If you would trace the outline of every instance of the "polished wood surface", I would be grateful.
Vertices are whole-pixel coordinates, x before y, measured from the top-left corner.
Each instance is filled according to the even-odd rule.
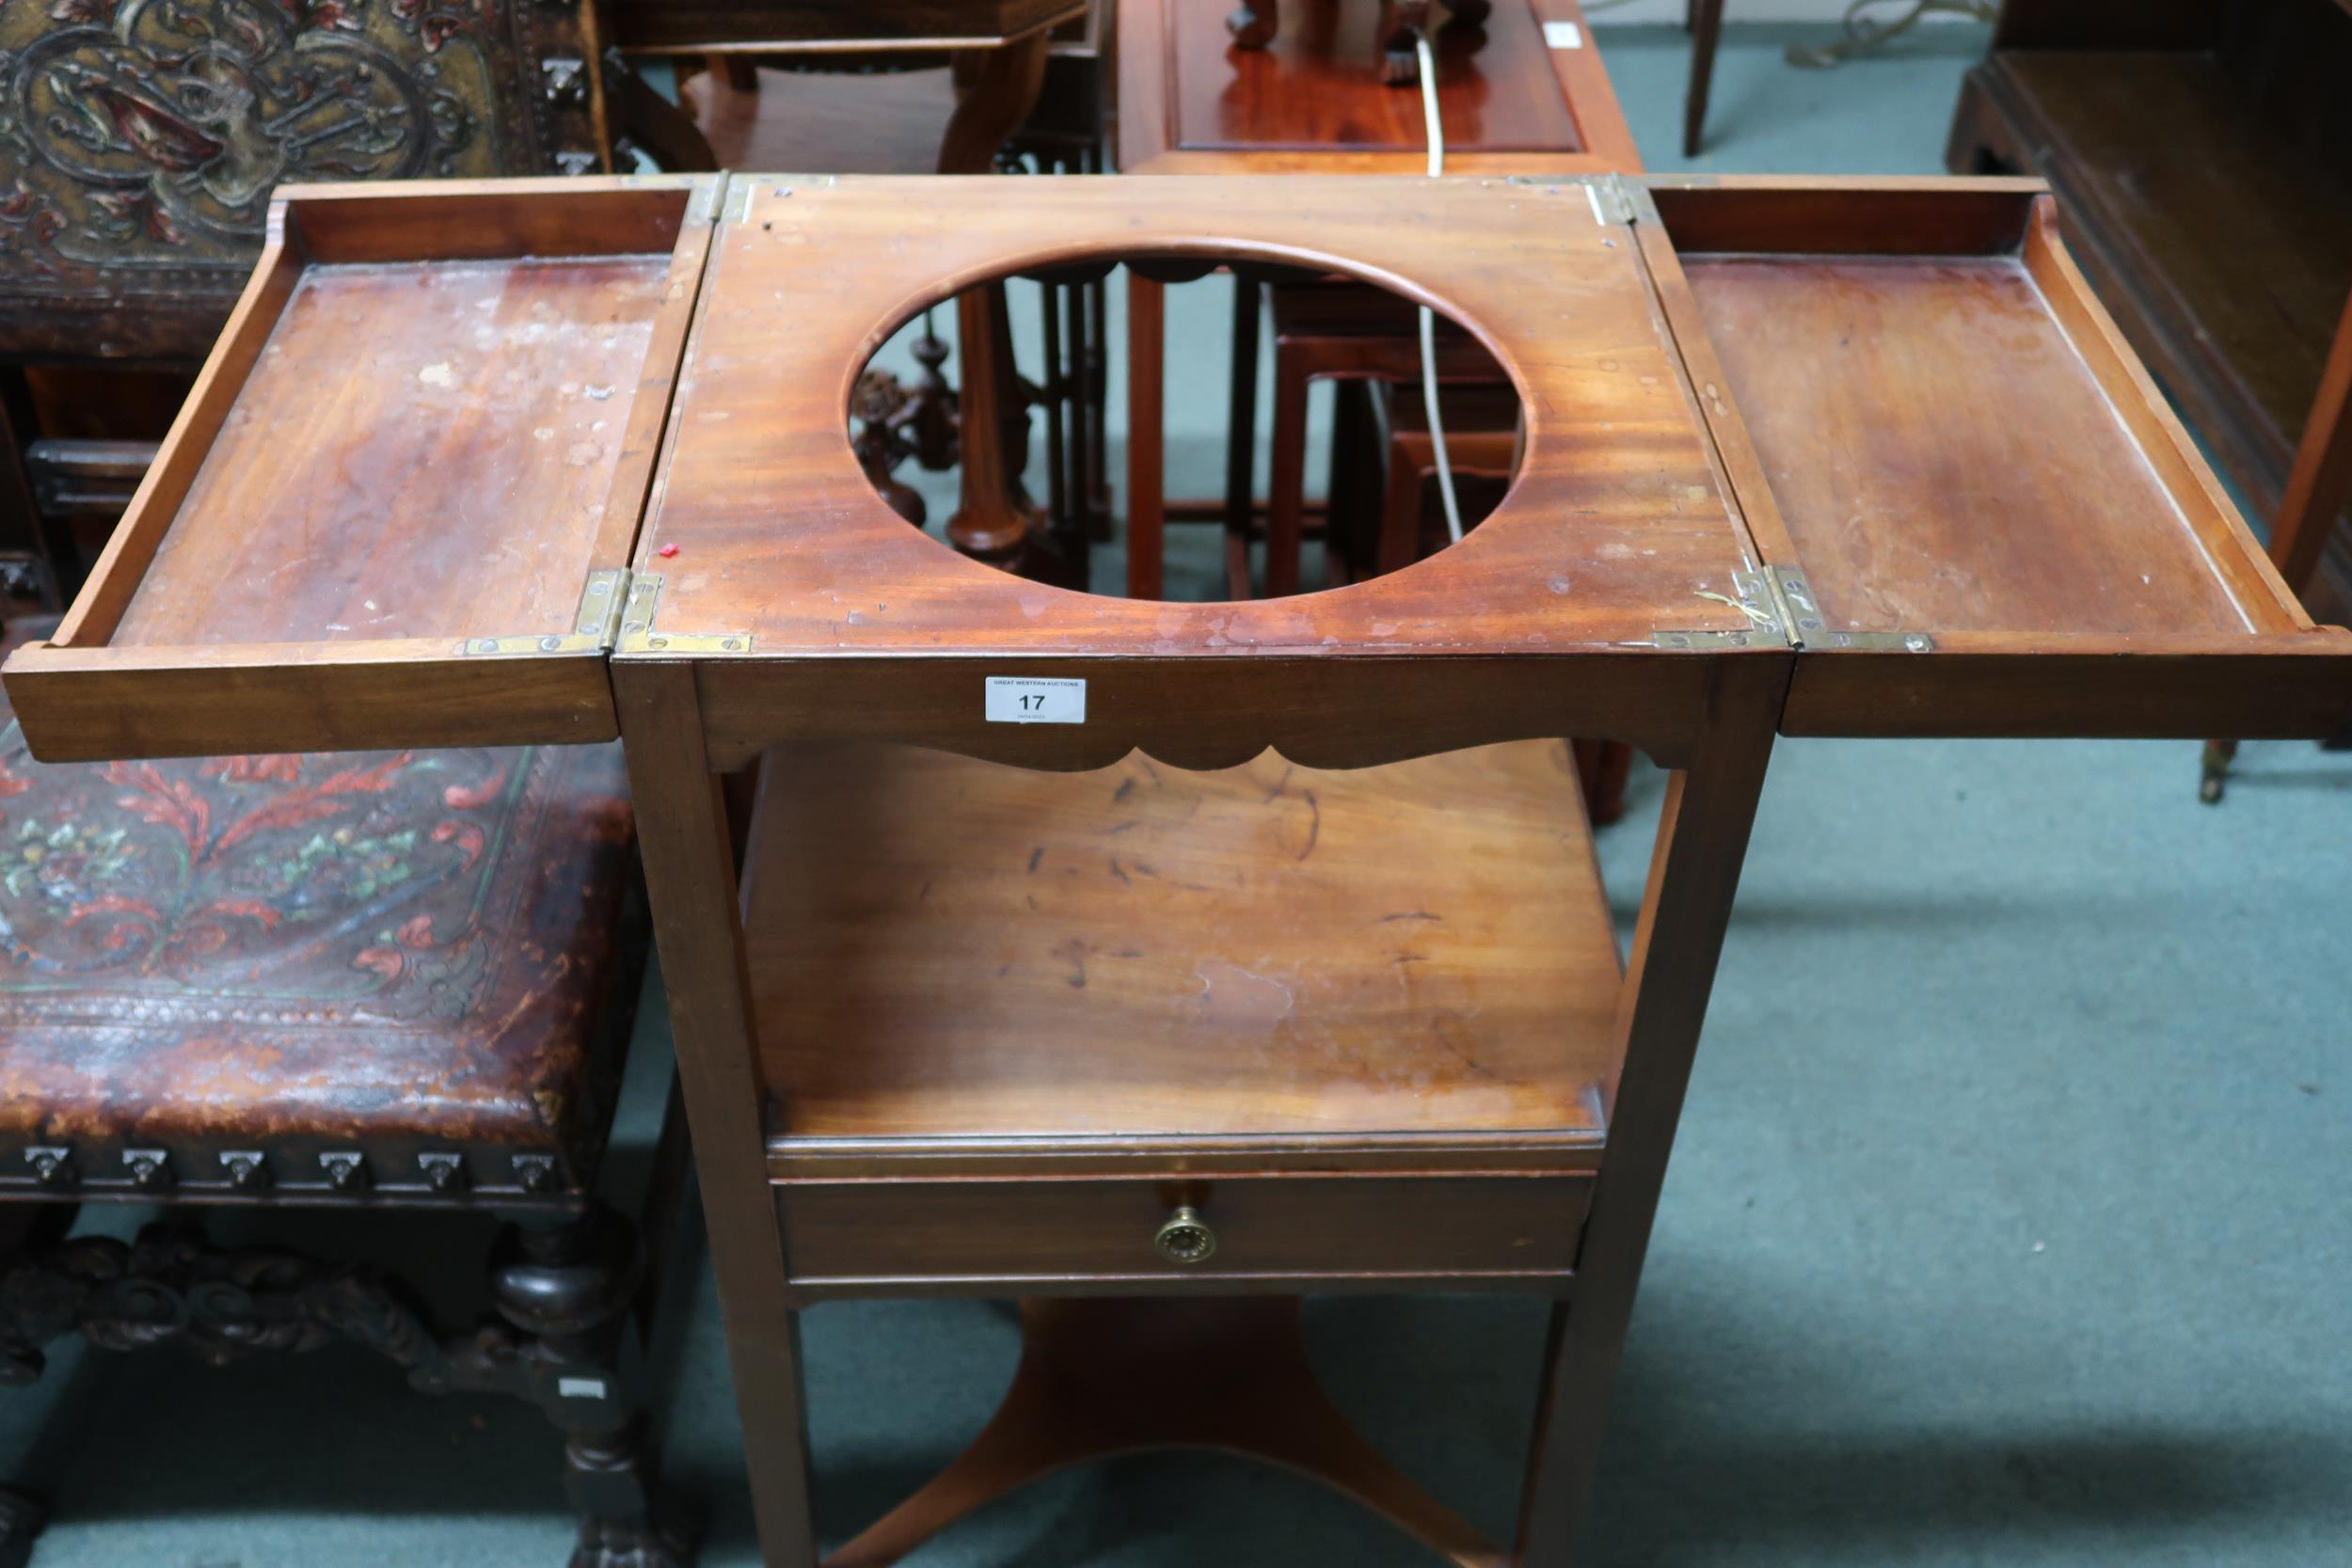
[[[2203,458],[2097,301],[2059,239],[2054,204],[2029,182],[1804,182],[1804,233],[1765,194],[1781,181],[1688,179],[1652,182],[1663,226],[1643,243],[1747,521],[1768,561],[1799,575],[1812,597],[1789,605],[1803,646],[1784,733],[2183,735],[2229,714],[2278,733],[2326,731],[2345,702],[2347,635],[2315,628],[2271,567]],[[1840,645],[1847,633],[1921,634],[1916,644]]]
[[[1640,261],[1620,230],[1596,222],[1584,186],[1301,177],[1279,182],[1216,179],[1039,182],[1019,203],[976,200],[946,182],[847,179],[824,185],[739,179],[705,286],[711,311],[729,325],[693,348],[674,420],[668,480],[650,515],[638,564],[664,576],[653,633],[747,635],[758,656],[830,660],[914,647],[998,653],[1336,657],[1385,647],[1537,657],[1576,645],[1646,643],[1659,626],[1740,630],[1731,574],[1755,564],[1697,429]],[[940,293],[992,273],[1106,255],[1228,250],[1399,280],[1403,292],[1469,322],[1519,382],[1532,414],[1519,485],[1473,540],[1410,569],[1325,599],[1194,606],[1114,600],[1019,582],[951,556],[892,514],[864,477],[841,432],[851,380],[874,344]],[[1393,204],[1407,203],[1422,221],[1395,223]]]
[[[2352,15],[2324,0],[2169,0],[2141,6],[2101,0],[2008,0],[1989,58],[1965,78],[1947,158],[1955,170],[2006,169],[2046,176],[2061,198],[2081,264],[2132,341],[2254,512],[2277,516],[2321,375],[2329,334],[2352,284],[2352,119],[2341,86],[2352,69]],[[2319,574],[2305,585],[2313,607],[2333,621],[2352,610],[2352,519],[2331,525]]]
[[[1375,151],[1416,149],[1425,141],[1421,92],[1399,90],[1378,80],[1380,6],[1361,0],[1339,0],[1332,4],[1296,5],[1280,34],[1261,52],[1231,49],[1222,7],[1175,4],[1167,16],[1176,147],[1187,150],[1273,150]],[[1468,151],[1585,151],[1575,117],[1551,78],[1540,21],[1525,0],[1498,4],[1482,30],[1442,28],[1432,44],[1438,61],[1438,98],[1449,147]],[[1524,74],[1549,90],[1530,91],[1516,79]]]
[[[654,467],[701,274],[717,182],[656,178],[286,188],[276,200],[272,245],[78,602],[52,640],[12,656],[11,689],[29,736],[59,728],[81,737],[54,759],[240,752],[253,718],[267,715],[270,748],[332,749],[606,739],[616,734],[603,665],[603,611],[589,596],[589,574],[626,565]]]
[[[1577,1236],[1593,1184],[1589,1176],[1406,1176],[1301,1180],[1278,1177],[1205,1180],[1147,1176],[1104,1180],[794,1181],[776,1188],[795,1288],[806,1292],[893,1295],[934,1284],[1003,1290],[1007,1293],[1139,1291],[1216,1293],[1263,1289],[1394,1289],[1417,1279],[1557,1292],[1573,1268]],[[1152,1237],[1180,1202],[1193,1207],[1216,1236],[1216,1253],[1199,1264],[1171,1261],[1155,1248]]]
[[[626,448],[633,391],[667,298],[669,256],[664,254],[571,261],[522,258],[387,267],[363,263],[307,268],[111,641],[117,646],[415,638],[463,639],[484,626],[567,626],[599,541],[582,523],[599,518]],[[235,594],[241,613],[219,615],[212,589]],[[298,422],[306,439],[289,447],[285,431]]]
[[[678,90],[721,169],[804,167],[836,173],[918,174],[935,171],[942,138],[955,102],[947,67],[874,74],[787,72],[747,65],[756,77],[751,87],[737,86],[717,71],[700,72],[681,82]]]
[[[782,1101],[778,1137],[944,1139],[988,1135],[1343,1134],[1512,1129],[1596,1135],[1620,971],[1572,772],[1558,743],[1519,743],[1358,771],[1316,772],[1268,756],[1236,769],[1195,774],[1137,758],[1096,773],[1042,773],[898,747],[778,752],[767,768],[745,904],[764,1078]]]
[[[1373,40],[1380,8],[1371,0],[1338,0],[1331,6],[1294,7],[1279,38],[1264,50],[1235,49],[1224,31],[1224,7],[1179,0],[1121,0],[1117,22],[1118,90],[1114,130],[1115,166],[1124,174],[1424,172],[1427,150],[1418,91],[1383,83]],[[1445,28],[1437,42],[1450,173],[1638,171],[1642,161],[1577,0],[1499,0],[1481,30]],[[1575,47],[1546,47],[1545,24],[1574,30]]]
[[[2210,568],[2198,540],[2017,258],[1795,258],[1764,256],[1684,261],[1702,315],[1830,626],[1849,630],[2244,630],[2248,615]],[[2072,526],[2053,531],[2046,519],[2062,510]],[[1909,560],[1933,560],[1932,571],[1903,570]]]
[[[2290,450],[2320,377],[2332,326],[2352,286],[2352,201],[2328,197],[2328,185],[2344,189],[2336,171],[2311,166],[2295,154],[2291,142],[2243,106],[2239,88],[2219,62],[2201,53],[2023,53],[2001,59],[2005,83],[2013,87],[2025,117],[2065,151],[2052,178],[2067,201],[2082,203],[2099,214],[2101,240],[2191,303],[2198,330],[2179,346],[2233,405],[2233,419],[2274,423]]]

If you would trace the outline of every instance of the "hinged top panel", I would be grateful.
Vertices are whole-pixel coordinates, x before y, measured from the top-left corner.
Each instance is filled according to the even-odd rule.
[[[270,246],[199,383],[82,595],[53,641],[12,657],[8,678],[30,743],[45,758],[599,738],[615,734],[602,658],[617,631],[626,574],[700,276],[717,180],[653,179],[292,188],[278,195]]]
[[[1799,653],[1784,728],[1793,734],[2327,735],[2352,713],[2352,635],[2312,626],[2066,253],[2047,191],[2028,181],[1788,180],[1650,180],[1656,222],[1641,225],[1664,300],[1752,531],[1764,554]]]
[[[1708,654],[1787,654],[1786,639],[1743,598],[1740,577],[1761,565],[1733,506],[1629,225],[1581,180],[1202,177],[1022,182],[736,176],[725,205],[636,568],[662,578],[641,631],[625,622],[618,657],[715,657],[732,667],[706,703],[723,717],[736,695],[800,733],[841,730],[952,744],[919,708],[935,699],[981,737],[980,675],[1037,673],[1007,660],[1238,664],[1267,657],[1322,666],[1369,657],[1544,662],[1577,654],[1661,655],[1661,634],[1730,634]],[[988,278],[1080,262],[1169,257],[1254,260],[1356,275],[1446,312],[1480,339],[1513,377],[1526,409],[1524,460],[1508,497],[1463,543],[1389,577],[1315,595],[1215,604],[1141,602],[1059,591],[961,557],[901,520],[874,491],[849,445],[846,418],[854,381],[873,349],[924,307]],[[1188,700],[1173,687],[1099,691],[1086,754],[1103,761],[1154,739],[1126,721]],[[941,660],[991,661],[945,696]],[[1292,705],[1341,701],[1294,682],[1277,699]],[[814,691],[858,664],[858,697]],[[1213,698],[1195,681],[1189,701],[1244,701],[1232,684]],[[1330,716],[1360,727],[1386,706]]]
[[[702,325],[687,359],[667,461],[638,562],[665,577],[652,630],[680,636],[749,633],[753,654],[794,657],[976,652],[1230,657],[1273,652],[1337,657],[1380,651],[1537,655],[1580,647],[1649,645],[1658,631],[1747,628],[1734,575],[1757,563],[1719,480],[1669,339],[1624,227],[1599,222],[1583,184],[1300,178],[1030,182],[1009,201],[985,181],[739,179],[714,252]],[[1353,272],[1435,305],[1470,326],[1516,377],[1528,412],[1527,454],[1513,493],[1464,543],[1409,569],[1358,587],[1301,598],[1200,605],[1138,602],[1057,591],[960,558],[893,514],[862,473],[846,437],[850,388],[872,348],[924,306],[980,278],[1080,260],[1179,254],[1238,255]]]

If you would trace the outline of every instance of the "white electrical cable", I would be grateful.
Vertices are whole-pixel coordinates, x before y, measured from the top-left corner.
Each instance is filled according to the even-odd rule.
[[[1424,408],[1439,485],[1441,502],[1451,542],[1460,542],[1464,531],[1451,467],[1449,451],[1439,413],[1434,310],[1426,305],[1420,308],[1420,337]],[[1442,176],[1444,162],[1444,139],[1438,93],[1436,60],[1426,33],[1416,31],[1415,40],[1428,147],[1428,176]]]

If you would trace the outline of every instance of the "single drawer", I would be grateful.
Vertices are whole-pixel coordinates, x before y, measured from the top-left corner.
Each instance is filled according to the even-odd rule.
[[[1323,1287],[1454,1282],[1543,1289],[1569,1275],[1592,1187],[1589,1176],[1129,1178],[1073,1180],[798,1180],[776,1185],[791,1276],[801,1286],[1000,1283],[1011,1286],[1183,1280],[1295,1280]]]

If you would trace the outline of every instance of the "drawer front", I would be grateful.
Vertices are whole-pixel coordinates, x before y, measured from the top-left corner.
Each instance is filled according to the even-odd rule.
[[[1491,1280],[1540,1289],[1569,1275],[1590,1195],[1589,1176],[1548,1175],[1384,1178],[1108,1179],[1092,1180],[797,1181],[776,1185],[792,1280],[805,1287],[921,1282],[1009,1284],[1260,1279],[1362,1284]],[[1156,1237],[1181,1206],[1190,1206],[1214,1240],[1214,1250],[1195,1262],[1177,1261],[1163,1251]]]

